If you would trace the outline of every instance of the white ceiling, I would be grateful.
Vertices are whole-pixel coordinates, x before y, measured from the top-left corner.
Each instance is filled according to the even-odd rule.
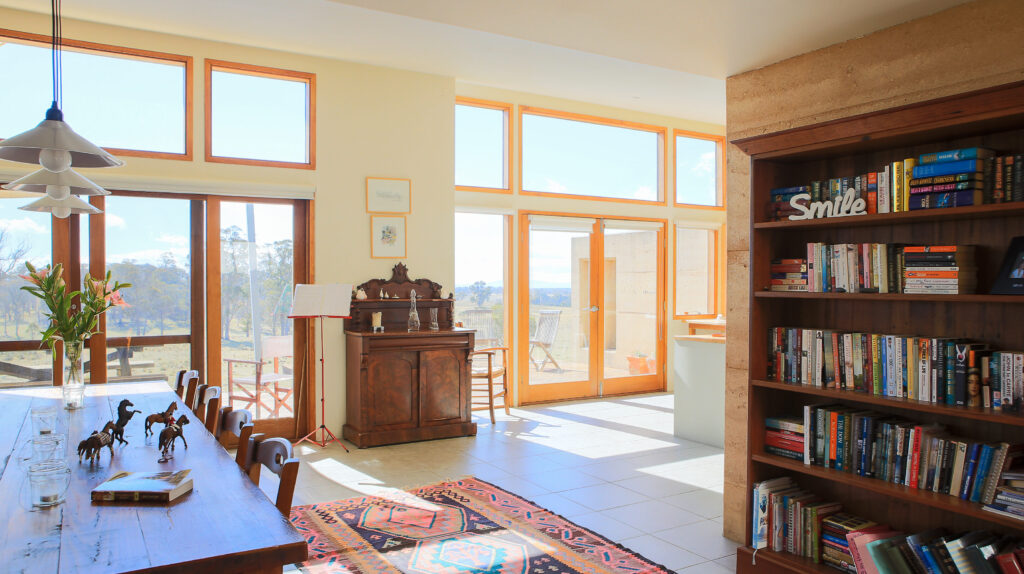
[[[176,0],[62,0],[65,17],[451,76],[461,82],[474,83],[710,122],[725,123],[725,77],[949,8],[965,0],[589,0]],[[0,5],[45,13],[50,6],[38,0],[0,0]],[[75,38],[73,23],[65,23],[65,36]]]

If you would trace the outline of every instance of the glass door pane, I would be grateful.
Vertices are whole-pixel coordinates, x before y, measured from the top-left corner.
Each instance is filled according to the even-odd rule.
[[[617,394],[654,388],[643,383],[657,380],[659,360],[659,234],[656,226],[606,220],[603,237],[604,268],[603,273],[603,394]],[[623,379],[614,385],[610,383],[610,379]]]
[[[40,343],[41,333],[47,324],[44,314],[45,306],[42,301],[20,288],[29,284],[19,276],[28,274],[25,263],[29,262],[38,269],[49,265],[52,260],[51,216],[45,213],[27,212],[16,209],[30,200],[23,199],[1,199],[0,204],[0,287],[0,379],[0,385],[52,384],[52,354]]]
[[[221,310],[222,385],[227,405],[250,410],[257,419],[293,418],[295,401],[293,321],[287,317],[291,304],[294,276],[293,205],[287,204],[225,202],[221,203]]]
[[[591,312],[592,266],[591,232],[593,220],[570,218],[544,218],[543,223],[531,217],[528,244],[528,303],[529,331],[525,372],[528,389],[524,389],[524,400],[533,401],[590,396],[597,390],[593,383],[591,339],[593,335],[592,323],[597,317],[596,312]]]
[[[505,215],[477,213],[455,213],[455,321],[463,323],[464,327],[476,330],[475,343],[477,349],[507,346],[505,329],[506,305],[505,273],[507,268],[505,239],[506,229]]]
[[[106,265],[114,280],[133,284],[123,295],[129,306],[112,308],[106,313],[107,353],[106,359],[108,382],[162,379],[173,385],[178,371],[201,367],[191,365],[191,323],[190,200],[112,195],[105,198]],[[88,237],[83,237],[83,262],[88,261],[85,254]]]

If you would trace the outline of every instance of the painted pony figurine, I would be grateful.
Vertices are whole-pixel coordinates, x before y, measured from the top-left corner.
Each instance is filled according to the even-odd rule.
[[[186,449],[188,448],[187,443],[182,431],[184,425],[189,423],[188,418],[183,414],[178,421],[170,424],[163,429],[159,435],[158,446],[162,453],[161,461],[165,461],[169,459],[168,452],[169,450],[173,452],[175,445],[175,440],[180,437],[183,442]]]
[[[172,401],[164,412],[151,414],[145,419],[145,435],[148,436],[154,432],[150,429],[154,423],[162,423],[166,425],[170,425],[174,423],[173,413],[177,407],[176,403]]]
[[[98,461],[100,453],[103,447],[107,447],[110,451],[111,459],[114,455],[112,435],[106,431],[113,426],[113,421],[108,421],[103,431],[95,431],[86,439],[80,442],[78,448],[79,459],[81,463],[83,456],[92,462]]]

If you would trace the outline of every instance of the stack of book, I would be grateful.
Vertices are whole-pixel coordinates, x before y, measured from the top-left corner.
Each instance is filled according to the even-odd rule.
[[[795,215],[802,212],[791,205],[790,200],[795,196],[801,194],[810,193],[812,187],[806,186],[797,186],[778,188],[771,190],[771,200],[768,206],[767,216],[769,220],[779,220],[788,218],[791,215]]]
[[[1024,201],[1024,157],[1017,155],[996,156],[994,151],[986,148],[972,147],[931,153],[888,163],[876,171],[850,177],[838,177],[810,182],[806,185],[783,187],[772,190],[767,215],[769,220],[783,220],[803,213],[791,205],[790,201],[796,194],[808,194],[811,202],[832,201],[852,190],[856,197],[864,200],[867,213],[893,213],[924,209],[967,206],[1016,201]]]
[[[849,537],[877,525],[875,522],[844,512],[838,512],[824,519],[821,528],[822,546],[821,561],[837,569],[855,574],[857,570],[850,548]]]
[[[839,503],[821,501],[817,495],[800,487],[791,477],[779,477],[755,484],[753,490],[753,548],[798,555],[848,573],[940,573],[944,574],[1021,573],[1024,560],[1024,546],[1018,538],[982,530],[950,534],[944,529],[938,528],[909,535],[899,530],[843,511]]]
[[[781,327],[772,327],[768,334],[767,379],[779,382],[869,393],[875,395],[909,399],[936,404],[985,408],[1004,412],[1021,411],[1024,404],[1024,352],[991,351],[987,345],[963,340]]]
[[[1024,490],[1005,486],[996,487],[996,493],[993,501],[987,504],[983,508],[984,510],[1005,516],[1024,521]]]
[[[904,293],[913,294],[959,294],[972,292],[976,286],[976,271],[973,246],[943,245],[945,246],[909,246],[902,248],[902,257],[904,280]]]
[[[765,420],[765,446],[766,452],[793,459],[802,461],[805,457],[804,426],[803,421],[798,417],[770,417]]]
[[[808,268],[806,259],[792,258],[794,259],[773,259],[770,268],[771,277],[770,282],[770,290],[775,291],[787,291],[804,292],[808,291]]]
[[[920,155],[912,171],[912,177],[909,183],[909,197],[908,210],[979,205],[984,204],[984,160],[996,156],[991,149],[972,147]]]

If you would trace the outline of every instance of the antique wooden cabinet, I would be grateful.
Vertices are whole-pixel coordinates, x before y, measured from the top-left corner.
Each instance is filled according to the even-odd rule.
[[[352,300],[351,319],[345,321],[347,364],[347,422],[343,429],[344,437],[361,448],[390,444],[476,434],[476,424],[471,421],[469,355],[474,345],[474,331],[452,327],[453,298],[441,298],[439,285],[428,280],[409,281],[404,264],[397,264],[390,281],[372,280],[358,287],[368,298]],[[410,295],[416,291],[420,330],[409,332]],[[384,332],[372,332],[372,316],[376,312],[381,313]],[[430,310],[438,308],[438,330],[431,330]]]

